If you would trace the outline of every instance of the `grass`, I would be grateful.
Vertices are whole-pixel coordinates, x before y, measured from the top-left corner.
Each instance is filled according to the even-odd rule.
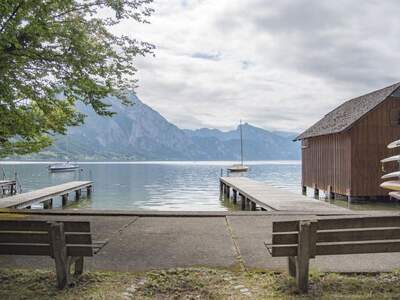
[[[80,277],[75,286],[61,291],[57,290],[55,284],[56,279],[54,273],[40,270],[22,270],[0,269],[0,299],[400,299],[400,272],[385,273],[365,275],[361,274],[354,274],[348,275],[332,273],[322,273],[312,272],[310,279],[310,291],[308,295],[301,295],[297,294],[293,280],[284,274],[269,272],[240,272],[229,270],[202,268],[179,268],[174,269],[136,273],[89,272]]]

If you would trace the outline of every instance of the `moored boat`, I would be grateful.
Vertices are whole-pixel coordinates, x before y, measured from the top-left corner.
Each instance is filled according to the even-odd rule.
[[[239,164],[235,164],[227,168],[228,172],[240,173],[241,172],[247,172],[249,169],[249,167],[244,165],[243,162],[243,140],[242,127],[242,123],[240,120],[240,127],[239,125],[240,131],[240,137],[241,155],[241,163]]]
[[[51,172],[67,172],[74,171],[78,169],[79,169],[79,165],[68,162],[63,162],[65,163],[58,163],[52,164],[48,166],[48,170]]]

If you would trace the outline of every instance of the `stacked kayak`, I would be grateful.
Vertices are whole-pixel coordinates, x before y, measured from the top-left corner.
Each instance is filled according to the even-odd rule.
[[[389,192],[389,196],[396,199],[400,200],[400,171],[396,171],[383,175],[381,178],[388,181],[385,181],[379,186],[385,189],[391,190],[391,192]],[[381,160],[383,167],[385,163],[396,162],[398,163],[400,168],[400,155],[395,155]],[[400,140],[398,140],[391,143],[387,146],[389,149],[393,149],[399,147],[400,147]]]

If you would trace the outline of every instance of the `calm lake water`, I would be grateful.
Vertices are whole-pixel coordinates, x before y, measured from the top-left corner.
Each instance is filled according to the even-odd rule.
[[[48,162],[44,163],[25,163],[1,162],[1,166],[10,177],[15,171],[21,180],[23,192],[58,184],[74,180],[94,180],[94,190],[90,199],[84,198],[77,203],[72,202],[68,208],[107,209],[152,210],[172,210],[203,211],[212,210],[219,211],[228,209],[220,199],[219,194],[219,177],[222,170],[229,166],[234,162],[147,162],[129,163],[125,162],[117,163],[113,162],[107,163],[79,163],[82,171],[63,173],[49,173],[47,169]],[[258,161],[246,163],[251,167],[246,176],[256,179],[295,193],[301,193],[301,161]],[[400,209],[400,205],[396,203],[368,204],[352,204],[351,209]],[[347,207],[347,201],[336,200],[335,204]],[[59,206],[61,201],[57,200],[54,206]]]

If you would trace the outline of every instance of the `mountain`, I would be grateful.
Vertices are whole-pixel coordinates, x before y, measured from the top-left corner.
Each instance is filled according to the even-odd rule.
[[[209,129],[205,128],[194,130],[181,129],[169,122],[157,112],[139,100],[135,94],[131,94],[130,97],[134,104],[130,107],[123,106],[111,98],[105,100],[112,104],[112,110],[117,114],[111,118],[98,116],[88,107],[81,104],[77,108],[88,116],[83,126],[71,128],[66,136],[56,136],[54,145],[37,154],[26,157],[22,159],[60,159],[83,160],[240,160],[240,128],[226,132],[215,129]],[[290,141],[295,134],[289,133],[275,133],[247,124],[242,125],[245,160],[299,159],[300,155],[299,145]]]

